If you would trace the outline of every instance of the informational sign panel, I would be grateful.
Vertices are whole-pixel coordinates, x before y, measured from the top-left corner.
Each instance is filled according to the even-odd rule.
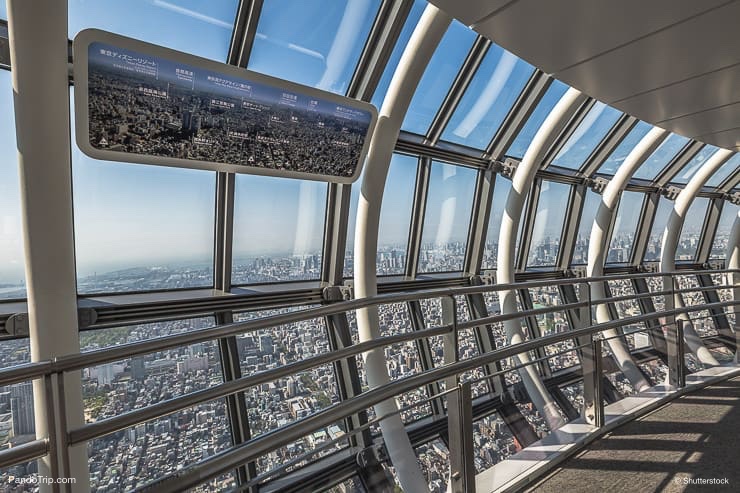
[[[103,31],[90,29],[80,32],[74,40],[75,119],[77,142],[81,150],[93,158],[108,160],[350,183],[359,177],[377,115],[375,108],[370,104]]]

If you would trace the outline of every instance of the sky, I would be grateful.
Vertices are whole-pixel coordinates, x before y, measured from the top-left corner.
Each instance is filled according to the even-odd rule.
[[[72,144],[77,271],[81,276],[135,266],[185,263],[210,265],[213,252],[215,172],[97,161],[85,156]],[[332,1],[267,0],[260,19],[248,68],[341,94],[345,92],[381,0]],[[227,56],[238,0],[69,0],[69,38],[84,28],[96,27],[222,62]],[[271,254],[314,254],[321,248],[326,184],[241,175],[237,176],[234,242],[234,258]],[[484,149],[534,69],[494,45],[490,48],[443,136],[446,140]],[[0,70],[0,142],[7,151],[0,156],[0,282],[18,283],[24,277],[18,187],[10,74]],[[467,231],[475,178],[473,170],[433,163],[424,242],[464,241]],[[425,133],[475,38],[473,31],[454,21],[424,74],[403,124],[404,130]],[[381,213],[380,244],[406,245],[417,159],[394,156]],[[561,151],[563,161],[577,163],[595,144],[595,136],[605,133],[618,116],[618,112],[596,105],[574,137]],[[568,187],[553,185],[541,195],[535,231],[538,235],[558,235]],[[556,80],[541,101],[507,153],[520,158],[543,120],[567,88]],[[402,52],[427,2],[416,0],[371,102],[380,106]],[[504,205],[507,179],[497,180],[493,212]],[[354,186],[350,224],[353,229],[359,186]],[[676,152],[683,141],[674,135],[665,146]],[[5,18],[5,3],[0,1],[0,16]],[[354,237],[352,228],[347,239],[350,250]]]

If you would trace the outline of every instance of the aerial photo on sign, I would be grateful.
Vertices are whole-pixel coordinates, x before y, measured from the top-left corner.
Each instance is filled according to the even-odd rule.
[[[350,178],[357,168],[373,117],[370,111],[341,104],[328,98],[282,88],[278,85],[240,78],[99,42],[88,45],[88,79],[89,143],[95,150],[224,164]]]

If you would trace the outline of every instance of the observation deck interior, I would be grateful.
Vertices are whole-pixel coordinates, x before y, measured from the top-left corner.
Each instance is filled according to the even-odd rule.
[[[0,491],[131,491],[352,492],[635,491],[681,491],[700,486],[737,492],[740,482],[733,439],[739,427],[737,325],[740,314],[740,54],[739,1],[624,0],[617,11],[610,0],[539,2],[532,0],[449,2],[445,0],[68,0],[9,0],[0,2],[0,290]],[[74,97],[82,86],[73,39],[90,27],[176,51],[196,65],[281,79],[290,89],[377,107],[379,118],[368,139],[360,177],[354,183],[253,174],[212,166],[206,169],[95,159],[78,146]],[[148,140],[161,129],[189,140],[179,150],[229,131],[228,100],[172,111],[167,94],[148,90],[145,109],[131,110],[121,92],[103,90],[93,107],[105,116],[94,141],[144,153],[162,151]],[[293,130],[292,151],[309,153],[311,134]],[[265,140],[257,124],[234,130],[239,139]],[[289,154],[271,142],[270,160]],[[302,163],[288,163],[301,173],[310,169]]]

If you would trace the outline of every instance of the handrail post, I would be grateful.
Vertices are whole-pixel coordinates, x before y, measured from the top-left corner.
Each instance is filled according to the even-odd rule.
[[[475,469],[474,465],[473,436],[472,399],[470,382],[465,382],[458,385],[456,389],[449,394],[448,409],[448,426],[450,461],[450,486],[448,490],[454,493],[475,493]]]
[[[584,391],[584,404],[583,415],[586,422],[598,428],[602,427],[604,423],[603,388],[602,376],[603,372],[602,349],[602,340],[591,336],[591,342],[585,346],[583,350],[584,360],[582,364]]]
[[[669,362],[669,384],[675,389],[679,389],[685,386],[686,382],[685,367],[685,346],[683,328],[683,319],[675,319],[675,330],[669,332],[670,336],[668,340]]]
[[[457,322],[456,301],[454,297],[450,295],[441,297],[442,320],[442,324],[451,326],[451,331],[447,334],[443,336],[443,356],[444,364],[456,363],[459,359],[459,342],[457,328]],[[459,376],[454,376],[445,380],[446,389],[451,389],[458,385]]]

